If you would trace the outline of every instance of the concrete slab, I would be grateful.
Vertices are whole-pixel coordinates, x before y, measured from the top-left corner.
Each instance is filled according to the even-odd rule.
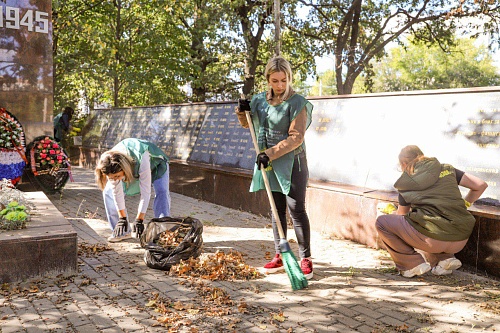
[[[70,275],[77,272],[77,234],[73,227],[53,205],[43,192],[26,192],[26,198],[35,205],[36,209],[31,212],[32,218],[26,229],[0,232],[0,283],[19,281],[29,278],[40,277],[50,274],[60,275],[58,274]]]

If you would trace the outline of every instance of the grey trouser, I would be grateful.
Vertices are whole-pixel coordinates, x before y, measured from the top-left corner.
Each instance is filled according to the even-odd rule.
[[[427,261],[432,267],[436,266],[439,261],[454,257],[454,254],[463,249],[468,240],[454,241],[444,241],[433,239],[424,235],[419,232],[409,224],[403,215],[388,214],[379,216],[376,221],[376,228],[380,237],[399,270],[404,271],[411,269]]]

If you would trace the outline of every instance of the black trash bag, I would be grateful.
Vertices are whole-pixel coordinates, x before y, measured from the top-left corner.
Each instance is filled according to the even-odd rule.
[[[140,239],[141,245],[146,250],[144,254],[144,260],[147,266],[151,268],[163,270],[169,270],[174,265],[178,264],[181,260],[185,260],[191,258],[196,258],[201,254],[203,242],[202,234],[203,230],[203,224],[197,219],[189,217],[181,218],[164,217],[162,218],[154,218],[147,224],[144,232]],[[161,233],[168,230],[172,232],[183,226],[190,227],[190,229],[178,246],[172,249],[165,248],[157,243]]]

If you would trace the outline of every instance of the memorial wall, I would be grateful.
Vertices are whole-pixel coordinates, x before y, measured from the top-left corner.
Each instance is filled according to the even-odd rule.
[[[110,149],[121,140],[128,137],[134,137],[144,139],[155,143],[164,150],[171,159],[180,160],[188,162],[202,163],[212,166],[222,166],[231,168],[246,169],[252,168],[255,154],[248,129],[241,128],[234,114],[234,103],[207,103],[205,104],[192,104],[165,106],[143,107],[109,110],[98,110],[92,111],[89,121],[83,130],[83,147],[95,147],[101,149]]]
[[[373,189],[393,190],[393,184],[400,174],[398,167],[398,154],[405,145],[418,145],[426,156],[436,157],[443,163],[448,163],[466,172],[471,173],[487,181],[489,186],[483,197],[499,201],[500,145],[500,86],[495,88],[465,89],[394,94],[367,95],[344,98],[332,98],[312,101],[315,106],[312,128],[306,135],[309,165],[312,179],[340,182]]]
[[[473,174],[487,181],[489,186],[483,197],[495,205],[499,199],[500,145],[500,87],[486,88],[391,94],[358,95],[310,99],[314,106],[313,121],[306,135],[306,146],[311,179],[320,182],[334,182],[375,190],[393,190],[393,184],[400,174],[397,157],[402,147],[411,144],[418,145],[427,156],[434,156],[444,163],[449,163],[462,170]],[[83,146],[109,149],[126,136],[141,138],[155,142],[174,160],[205,164],[209,166],[249,170],[253,168],[255,154],[248,129],[241,128],[234,113],[235,102],[174,105],[93,111],[83,134]]]
[[[483,178],[489,185],[481,200],[469,209],[476,219],[476,226],[465,248],[456,256],[465,264],[495,276],[500,272],[499,186],[500,154],[500,87],[431,91],[426,92],[337,96],[310,99],[314,106],[313,121],[306,134],[306,145],[310,175],[306,206],[313,230],[334,238],[347,239],[375,248],[381,247],[375,224],[378,203],[396,202],[397,195],[392,186],[400,174],[397,157],[402,147],[411,144],[418,145],[427,156],[433,156],[462,170]],[[102,151],[110,149],[123,138],[136,137],[156,142],[171,158],[170,188],[173,192],[227,207],[266,216],[271,214],[265,191],[248,193],[255,156],[249,131],[240,126],[234,112],[235,102],[214,103],[173,105],[93,111],[83,133],[83,146],[79,148],[80,166],[93,167]]]
[[[36,136],[49,134],[53,133],[52,119],[53,115],[53,76],[52,43],[51,0],[2,0],[0,4],[0,107],[4,107],[20,121],[26,134],[26,141],[31,142]]]

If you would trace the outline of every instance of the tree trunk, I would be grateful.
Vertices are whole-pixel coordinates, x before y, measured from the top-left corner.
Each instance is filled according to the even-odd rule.
[[[355,58],[355,54],[359,36],[359,29],[362,0],[354,0],[351,6],[345,16],[340,26],[336,42],[335,53],[336,65],[335,69],[338,94],[341,95],[351,94],[356,77],[359,75],[359,71],[357,70],[360,65]]]
[[[122,4],[121,0],[117,0],[115,3],[117,10],[116,22],[115,39],[115,45],[116,49],[115,58],[115,65],[116,69],[119,69],[120,59],[120,44],[122,32],[121,12]],[[119,75],[117,70],[115,70],[113,74],[113,99],[114,107],[120,107],[119,97],[120,85],[120,80]]]
[[[264,31],[266,19],[272,13],[272,2],[270,6],[267,2],[264,6],[268,6],[265,10],[257,23],[258,24],[258,28],[254,36],[252,33],[252,26],[250,22],[249,14],[252,8],[249,6],[242,6],[236,9],[236,11],[239,17],[242,30],[246,46],[247,46],[245,64],[245,73],[242,90],[242,94],[245,96],[250,96],[253,92],[255,84],[255,79],[256,69],[260,63],[258,59],[258,50]]]

